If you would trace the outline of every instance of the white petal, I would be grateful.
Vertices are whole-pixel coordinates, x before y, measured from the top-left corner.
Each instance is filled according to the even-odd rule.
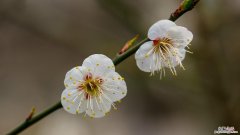
[[[177,25],[173,22],[169,20],[161,20],[157,22],[151,26],[148,32],[148,38],[152,40],[156,40],[156,39],[165,37],[167,33],[168,30],[172,27],[176,26]]]
[[[193,35],[192,32],[190,32],[187,28],[179,26],[174,26],[176,27],[172,27],[168,30],[167,34],[168,32],[167,37],[171,39],[172,39],[173,43],[174,41],[173,45],[176,47],[181,47],[179,48],[183,47],[183,48],[187,46],[192,40],[193,39]]]
[[[154,47],[153,46],[153,42],[151,41],[147,41],[149,42],[146,42],[140,46],[140,47],[135,54],[135,59],[140,59],[144,58],[148,53],[149,55],[151,51]]]
[[[77,87],[79,82],[83,81],[84,77],[87,73],[86,68],[79,66],[74,68],[73,67],[70,71],[69,70],[66,74],[64,82],[66,88],[69,89],[75,88]]]
[[[147,41],[149,42],[145,42],[137,51],[135,55],[136,62],[139,69],[145,72],[150,72],[154,70],[155,70],[156,67],[154,63],[155,59],[155,57],[152,52],[153,50],[153,42],[151,41]]]
[[[101,87],[103,91],[103,94],[105,94],[105,96],[109,97],[112,102],[118,101],[125,97],[127,93],[127,88],[126,84],[124,80],[119,74],[115,72],[113,72],[109,73],[106,77],[106,79],[104,79],[104,81]]]
[[[95,54],[90,56],[84,60],[82,66],[86,67],[94,76],[102,76],[107,73],[113,71],[115,71],[115,67],[111,59],[106,56],[102,54]]]
[[[79,91],[76,89],[74,89],[70,90],[66,89],[62,92],[61,98],[61,102],[64,109],[68,112],[72,114],[82,113],[83,112],[86,110],[86,103],[87,103],[85,99],[85,96],[83,91]]]
[[[110,111],[112,102],[107,101],[104,97],[100,96],[101,97],[95,97],[91,99],[91,102],[92,110],[90,106],[86,111],[86,112],[90,117],[99,118],[103,117],[104,116]]]
[[[177,57],[178,55],[179,60],[177,58],[176,56],[169,56],[168,59],[169,59],[171,63],[170,62],[171,66],[171,67],[175,67],[180,64],[179,61],[180,60],[181,61],[183,61],[185,57],[186,51],[185,49],[179,49],[178,53]],[[163,64],[164,62],[163,66],[165,67],[168,67],[168,63],[164,61]]]

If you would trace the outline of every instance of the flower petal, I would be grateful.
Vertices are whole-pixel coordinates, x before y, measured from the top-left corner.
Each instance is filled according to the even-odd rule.
[[[69,71],[66,74],[64,82],[66,88],[69,89],[76,88],[79,82],[83,81],[84,78],[83,78],[87,73],[86,68],[81,66],[76,66],[78,67],[73,68]]]
[[[193,37],[192,31],[191,33],[187,28],[180,26],[174,26],[176,27],[172,27],[168,30],[167,35],[167,37],[171,39],[174,43],[172,44],[176,47],[184,48],[185,47],[192,41]]]
[[[124,80],[124,78],[122,78],[119,74],[115,72],[113,72],[109,73],[106,77],[108,79],[104,79],[104,81],[101,87],[103,92],[102,93],[109,98],[113,102],[118,101],[125,97],[127,93],[127,88],[126,84]]]
[[[73,89],[69,90],[70,89],[65,89],[62,93],[61,98],[61,102],[64,109],[68,112],[72,114],[76,114],[84,112],[86,109],[86,103],[87,103],[85,99],[84,92],[82,91],[78,91],[77,89]]]
[[[153,43],[152,41],[147,41],[149,42],[146,42],[140,46],[140,47],[135,54],[135,59],[143,59],[141,58],[147,57],[145,56],[150,54],[152,49],[154,48]]]
[[[101,97],[96,97],[92,98],[90,107],[86,110],[86,112],[90,117],[99,118],[103,117],[104,116],[110,111],[112,102],[107,101],[106,99],[100,96]]]
[[[172,66],[170,67],[175,67],[180,64],[181,60],[182,62],[185,57],[186,51],[185,49],[179,49],[177,54],[177,58],[176,56],[169,56],[168,55],[167,60],[168,58],[170,63],[167,63],[166,61],[163,61],[163,66],[165,67],[169,67],[169,64]]]
[[[169,20],[161,20],[157,22],[150,27],[148,33],[148,38],[152,40],[156,40],[156,39],[165,37],[167,33],[168,30],[172,27],[176,26],[177,25],[173,22]]]
[[[150,72],[154,70],[155,70],[156,66],[155,66],[154,62],[156,58],[153,53],[153,42],[151,41],[147,41],[149,42],[145,42],[137,51],[135,55],[136,62],[139,69],[145,72]]]
[[[111,59],[106,56],[102,54],[95,54],[90,56],[84,60],[82,66],[87,68],[88,70],[94,74],[94,76],[102,76],[109,72],[114,71],[115,71],[115,67]]]

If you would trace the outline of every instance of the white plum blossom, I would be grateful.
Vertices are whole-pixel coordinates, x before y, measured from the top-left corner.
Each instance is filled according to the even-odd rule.
[[[66,75],[64,82],[66,88],[62,93],[61,98],[61,102],[64,109],[68,112],[72,114],[76,114],[83,113],[87,114],[91,117],[97,118],[105,116],[110,110],[112,105],[115,110],[116,107],[114,102],[119,101],[126,96],[127,92],[127,87],[125,82],[123,78],[115,71],[115,67],[111,59],[104,55],[100,54],[95,54],[90,56],[84,60],[82,66],[78,66],[70,70]]]
[[[137,65],[140,69],[141,70],[145,72],[151,72],[151,76],[152,75],[156,72],[160,72],[160,77],[162,77],[162,74],[165,75],[165,68],[169,68],[174,76],[176,73],[175,66],[179,65],[184,69],[183,65],[182,64],[182,60],[184,59],[185,55],[186,52],[190,52],[184,47],[188,47],[193,38],[193,34],[186,28],[181,26],[178,26],[173,22],[169,20],[160,20],[151,26],[148,32],[148,37],[150,41],[144,43],[137,51],[135,55],[135,57]]]

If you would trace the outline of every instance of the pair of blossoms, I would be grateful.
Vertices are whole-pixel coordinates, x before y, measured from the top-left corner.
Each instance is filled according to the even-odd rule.
[[[104,55],[100,54],[95,54],[90,56],[84,60],[82,65],[74,68],[67,72],[64,82],[65,86],[66,87],[61,96],[61,102],[65,110],[70,113],[73,114],[85,113],[84,116],[89,115],[90,117],[99,118],[105,116],[110,110],[112,106],[115,110],[116,108],[115,102],[120,100],[126,96],[127,92],[127,87],[125,82],[123,78],[115,71],[115,67],[111,59]],[[192,33],[184,27],[178,26],[173,22],[168,20],[161,20],[151,26],[148,32],[148,37],[151,41],[146,42],[139,48],[135,54],[136,63],[140,70],[146,72],[150,72],[152,76],[156,72],[160,72],[160,77],[165,74],[165,68],[169,68],[173,75],[177,75],[176,74],[175,66],[179,65],[184,69],[181,61],[184,59],[186,51],[188,52],[185,48],[189,45],[193,37]]]

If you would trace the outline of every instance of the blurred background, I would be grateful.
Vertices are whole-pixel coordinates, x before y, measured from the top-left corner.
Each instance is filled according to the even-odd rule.
[[[240,131],[240,43],[240,0],[201,0],[195,9],[179,18],[175,23],[187,27],[194,35],[191,49],[195,54],[188,54],[183,63],[187,70],[183,72],[182,68],[177,68],[178,76],[174,78],[168,70],[166,77],[160,80],[158,74],[150,78],[148,73],[141,72],[136,66],[134,57],[129,58],[117,66],[116,70],[125,78],[128,88],[128,94],[118,106],[118,111],[112,110],[108,116],[101,119],[92,119],[70,114],[61,109],[57,111],[23,132],[23,135],[149,135],[211,135],[220,126],[234,126],[236,130]],[[27,116],[34,105],[38,113],[59,101],[61,93],[64,88],[63,82],[66,72],[74,66],[81,65],[83,60],[90,55],[96,53],[101,53],[113,58],[127,40],[138,34],[145,36],[149,27],[160,19],[167,19],[172,12],[177,8],[181,0],[76,0],[0,0],[0,128],[0,134],[5,134],[23,121]]]

